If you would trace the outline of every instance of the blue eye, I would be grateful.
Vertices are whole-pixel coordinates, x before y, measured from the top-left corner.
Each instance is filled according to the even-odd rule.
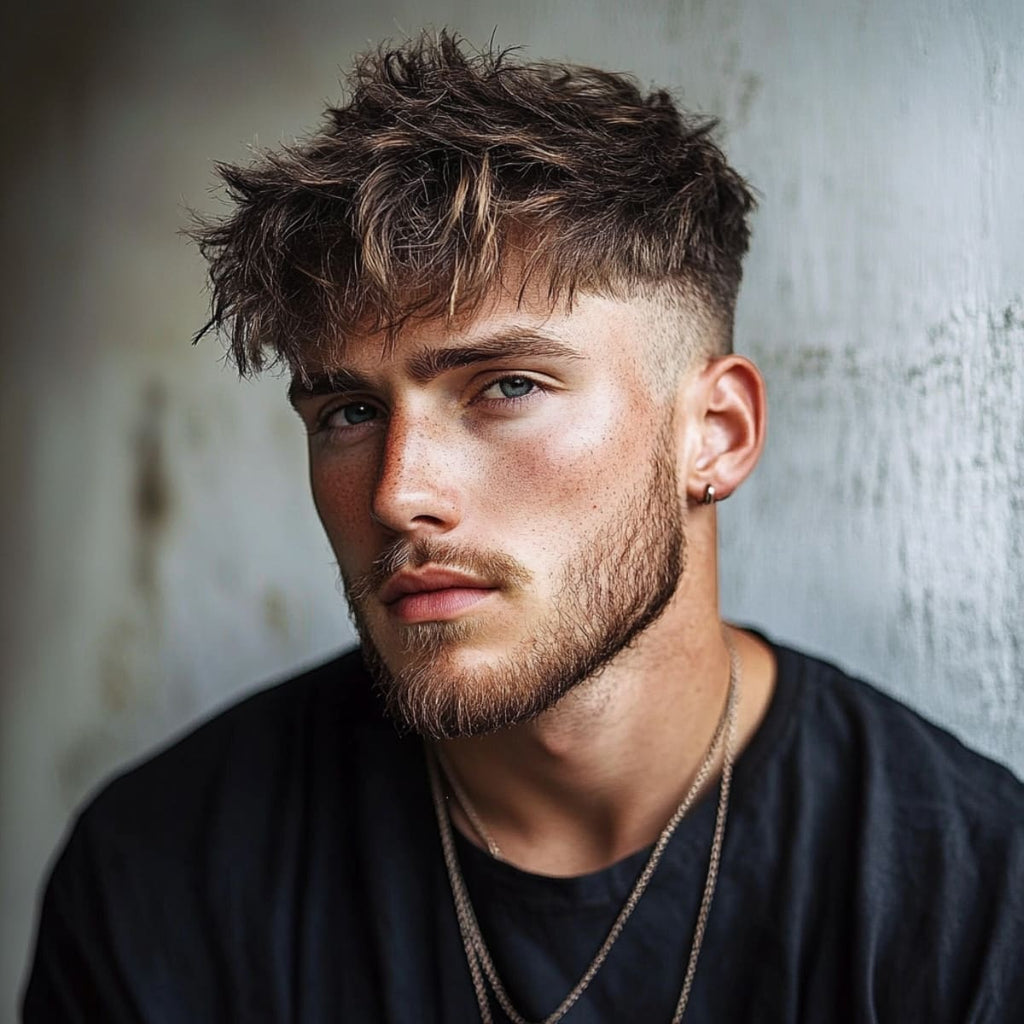
[[[532,391],[536,386],[535,382],[525,377],[509,377],[496,382],[501,391],[502,395],[507,399],[511,399],[524,397]]]
[[[358,425],[369,421],[376,418],[378,414],[378,410],[373,406],[367,403],[358,402],[347,405],[338,410],[336,414],[340,413],[346,425]]]

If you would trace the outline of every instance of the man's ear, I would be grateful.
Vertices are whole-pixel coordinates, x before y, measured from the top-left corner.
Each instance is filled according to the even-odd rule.
[[[689,398],[691,404],[689,422],[696,430],[697,438],[687,470],[686,491],[691,502],[698,504],[707,501],[709,484],[713,489],[713,500],[717,501],[729,496],[746,478],[755,466],[763,448],[766,424],[766,398],[763,378],[754,364],[742,356],[730,355],[712,360],[693,380]]]

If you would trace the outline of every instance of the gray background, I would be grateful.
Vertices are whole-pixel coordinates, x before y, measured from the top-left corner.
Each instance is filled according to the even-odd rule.
[[[526,44],[529,54],[596,63],[672,87],[689,106],[723,116],[727,151],[763,193],[738,321],[738,346],[763,365],[771,391],[770,444],[754,480],[722,509],[724,611],[829,657],[877,682],[1019,772],[1024,770],[1021,550],[1024,546],[1024,173],[1024,6],[1015,0],[816,0],[389,3],[93,2],[8,15],[1,38],[3,136],[1,444],[4,668],[0,677],[0,1019],[14,1013],[42,871],[73,810],[105,774],[253,684],[328,652],[350,636],[329,553],[307,497],[302,431],[284,403],[281,379],[239,385],[213,342],[192,350],[187,339],[205,315],[203,264],[177,233],[188,205],[211,209],[212,160],[245,158],[248,143],[278,144],[311,127],[355,49],[432,24],[454,26],[474,40]]]

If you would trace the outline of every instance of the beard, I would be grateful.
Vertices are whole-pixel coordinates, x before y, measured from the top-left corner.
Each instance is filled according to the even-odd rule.
[[[402,727],[433,739],[484,734],[527,721],[552,707],[579,684],[594,677],[659,618],[676,592],[685,564],[685,524],[670,443],[670,424],[666,424],[658,439],[645,486],[608,517],[603,531],[591,537],[564,563],[547,618],[507,654],[486,665],[469,670],[456,667],[449,655],[488,626],[473,616],[457,620],[418,623],[402,627],[402,666],[393,670],[374,636],[365,608],[379,588],[398,568],[430,563],[470,571],[510,594],[526,589],[533,575],[511,557],[428,539],[416,542],[400,541],[390,547],[364,576],[344,580],[352,618],[363,644],[363,655],[390,716]]]

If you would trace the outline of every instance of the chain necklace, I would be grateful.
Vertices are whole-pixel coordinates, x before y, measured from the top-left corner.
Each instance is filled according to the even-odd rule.
[[[555,1010],[539,1024],[557,1024],[578,1000],[600,969],[646,889],[676,829],[710,775],[724,741],[718,805],[707,873],[684,979],[671,1024],[681,1023],[690,995],[717,880],[722,850],[735,752],[736,726],[740,679],[740,660],[732,643],[726,638],[730,661],[730,676],[726,703],[706,753],[691,786],[659,836],[648,859],[602,945],[580,979]],[[458,860],[441,777],[443,770],[455,795],[474,828],[493,856],[503,859],[499,848],[469,803],[465,793],[445,767],[438,753],[428,749],[427,763],[429,778],[448,876],[452,890],[458,922],[480,1012],[482,1024],[493,1024],[487,987],[488,982],[496,1000],[513,1024],[531,1024],[513,1005],[499,977],[479,927]]]
[[[439,764],[445,780],[451,789],[457,802],[479,838],[487,849],[490,856],[497,860],[502,861],[506,860],[500,848],[480,817],[471,801],[439,749],[435,748],[433,754]]]

